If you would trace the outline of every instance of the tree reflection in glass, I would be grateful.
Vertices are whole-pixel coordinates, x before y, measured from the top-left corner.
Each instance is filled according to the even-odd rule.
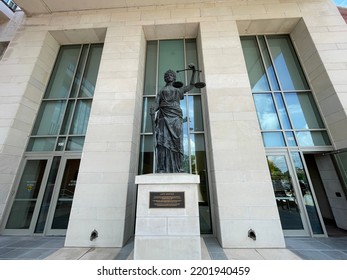
[[[286,160],[285,156],[281,155],[273,155],[275,156],[268,155],[268,163],[270,172],[277,205],[283,230],[303,229],[303,226],[298,206],[297,201],[290,174]]]

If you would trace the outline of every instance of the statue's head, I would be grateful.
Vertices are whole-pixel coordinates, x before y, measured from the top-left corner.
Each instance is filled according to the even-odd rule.
[[[176,80],[176,72],[170,69],[171,70],[167,70],[164,75],[164,79],[166,83],[171,82],[175,82]]]

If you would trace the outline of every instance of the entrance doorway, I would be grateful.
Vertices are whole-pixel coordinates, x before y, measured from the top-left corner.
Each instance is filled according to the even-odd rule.
[[[335,210],[337,200],[344,198],[343,189],[339,190],[341,183],[335,169],[336,167],[329,155],[325,155],[308,153],[309,154],[304,154],[306,164],[316,196],[319,207],[326,230],[328,236],[347,236],[347,231],[340,222],[341,219],[347,220],[347,215],[335,215],[336,210],[341,214],[341,209],[336,209]]]
[[[41,158],[30,157],[25,160],[21,178],[19,180],[18,187],[7,221],[4,231],[5,234],[17,234],[22,235],[26,234],[65,235],[69,219],[72,202],[74,194],[80,161],[80,156],[72,155],[64,155],[63,157],[59,156],[51,157],[39,157]]]
[[[283,152],[267,152],[267,158],[271,177],[277,206],[283,231],[286,236],[302,236],[321,235],[325,234],[325,229],[319,209],[317,206],[317,202],[310,178],[305,165],[303,154],[297,151],[293,152],[281,151]]]

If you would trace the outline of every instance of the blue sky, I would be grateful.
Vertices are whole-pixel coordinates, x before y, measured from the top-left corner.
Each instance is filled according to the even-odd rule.
[[[339,6],[343,7],[347,7],[347,0],[333,0],[333,3],[334,1],[336,5]]]

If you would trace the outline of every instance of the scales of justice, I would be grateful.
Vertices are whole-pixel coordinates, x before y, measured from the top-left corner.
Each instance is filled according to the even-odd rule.
[[[195,69],[195,66],[193,64],[189,64],[189,68],[180,70],[176,70],[176,73],[180,73],[186,71],[195,71],[199,73],[198,77],[198,81],[195,83],[194,84],[195,87],[200,89],[206,87],[206,83],[200,80],[200,75],[202,72],[201,70],[197,69]],[[183,87],[183,82],[179,81],[176,81],[172,83],[175,88],[179,88]],[[193,66],[194,68],[192,68]]]

